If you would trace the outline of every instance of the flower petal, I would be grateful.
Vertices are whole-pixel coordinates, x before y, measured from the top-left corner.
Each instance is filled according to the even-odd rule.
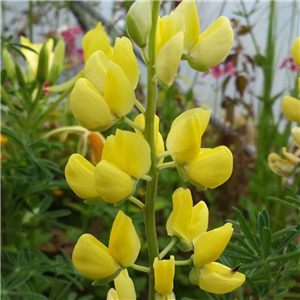
[[[278,154],[274,153],[270,153],[268,157],[268,164],[271,170],[276,174],[280,176],[287,177],[291,175],[294,171],[296,166],[287,160],[281,158]]]
[[[120,300],[119,296],[116,290],[112,288],[108,291],[107,298],[107,300]]]
[[[102,50],[107,56],[108,57],[112,56],[112,49],[110,45],[109,39],[107,35],[104,31],[104,28],[100,22],[99,22],[95,28],[88,31],[84,36],[82,41],[82,45],[84,53],[84,58],[85,62],[88,60],[93,53],[99,50]]]
[[[295,63],[299,66],[300,66],[300,37],[299,37],[295,39],[291,48],[291,55]]]
[[[119,65],[123,70],[126,75],[132,84],[133,88],[135,89],[137,85],[139,77],[139,69],[137,61],[135,55],[133,51],[133,47],[131,42],[128,38],[124,37],[120,38],[116,38],[113,55],[113,61]]]
[[[116,203],[129,197],[134,191],[134,183],[131,177],[127,174],[122,171],[112,164],[102,159],[97,165],[95,169],[95,178],[96,186],[99,196],[104,200],[109,203]]]
[[[211,293],[218,294],[223,294],[228,293],[238,288],[244,283],[245,279],[245,275],[238,272],[234,272],[229,268],[219,263],[212,263],[208,264],[203,267],[200,272],[199,279],[199,287],[204,290]]]
[[[104,97],[111,110],[114,114],[120,118],[124,116],[129,113],[132,109],[134,105],[135,101],[135,97],[134,90],[132,84],[120,66],[110,60],[107,71],[105,87],[104,92]]]
[[[200,64],[209,67],[215,66],[219,64],[223,61],[230,51],[232,47],[234,39],[234,34],[229,21],[227,17],[219,17],[216,21],[205,30],[199,37],[197,44],[191,49],[190,54],[192,58],[196,60]]]
[[[294,140],[294,142],[297,146],[298,147],[300,148],[300,127],[294,127],[291,131],[292,136]]]
[[[200,235],[193,241],[194,245],[194,250],[193,261],[196,267],[201,267],[205,265],[218,259],[226,247],[232,235],[233,231],[232,224],[227,222],[224,226],[218,228],[204,233]]]
[[[195,1],[185,0],[184,0],[176,7],[175,12],[180,13],[184,15],[184,24],[185,28],[184,35],[184,51],[188,52],[197,42],[200,31],[200,28],[196,3]]]
[[[77,120],[82,126],[91,131],[105,130],[111,126],[115,121],[107,104],[103,97],[96,89],[88,80],[84,78],[80,78],[76,83],[70,97],[70,104],[72,112]]]
[[[121,211],[119,211],[115,219],[111,232],[109,243],[109,249],[113,257],[124,267],[129,267],[134,263],[138,256],[141,246],[141,244],[131,219],[127,216]]]
[[[174,256],[171,256],[169,260],[163,259],[165,260],[158,260],[158,258],[155,258],[153,266],[154,267],[155,289],[159,294],[164,295],[171,293],[173,289],[173,283],[175,272],[175,261]]]
[[[233,167],[233,159],[231,151],[227,147],[223,146],[220,146],[213,149],[201,149],[200,154],[195,157],[185,166],[188,179],[190,182],[197,184],[213,189],[222,184],[228,180],[232,173]]]
[[[99,51],[95,51],[91,56],[85,64],[84,71],[85,78],[89,80],[96,89],[103,95],[104,93],[104,89],[106,80],[106,76],[109,62],[104,53],[105,52]]]
[[[116,289],[119,297],[122,300],[128,299],[132,300],[134,300],[136,299],[136,295],[135,291],[134,284],[131,278],[129,277],[127,269],[125,269],[115,278],[114,283]]]
[[[102,279],[108,277],[112,275],[118,270],[120,266],[114,259],[111,255],[109,249],[94,237],[89,234],[83,234],[79,239],[73,251],[72,258],[73,263],[76,269],[81,273],[87,277],[94,280],[98,279]]]
[[[95,198],[99,196],[99,194],[96,188],[94,176],[95,167],[88,161],[85,158],[78,154],[73,154],[69,159],[65,169],[65,173],[66,179],[68,184],[75,193],[81,198],[86,199]]]
[[[300,122],[300,100],[296,98],[290,96],[286,96],[283,98],[282,105],[282,110],[285,116],[291,121]]]

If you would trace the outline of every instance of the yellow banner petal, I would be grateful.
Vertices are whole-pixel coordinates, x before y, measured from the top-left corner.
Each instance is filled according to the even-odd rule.
[[[172,292],[173,288],[173,283],[175,272],[175,261],[174,256],[171,256],[169,260],[163,259],[165,260],[158,260],[158,258],[155,258],[154,265],[153,264],[154,270],[155,285],[155,289],[159,294],[163,295],[166,295]]]

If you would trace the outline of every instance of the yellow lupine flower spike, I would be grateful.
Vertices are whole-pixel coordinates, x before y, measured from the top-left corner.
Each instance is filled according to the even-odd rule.
[[[85,62],[88,60],[93,53],[99,50],[103,51],[107,57],[111,58],[112,57],[112,53],[113,51],[111,46],[110,45],[109,37],[107,35],[104,31],[104,28],[100,22],[99,22],[95,28],[88,31],[84,36],[82,41],[82,45],[84,54],[84,58]]]
[[[185,247],[186,246],[190,245],[189,251],[192,249],[192,243],[195,238],[202,233],[206,232],[208,225],[208,216],[209,214],[208,209],[204,201],[201,201],[193,207],[193,200],[189,189],[178,188],[173,194],[173,210],[169,217],[166,225],[167,229],[168,235],[173,236],[179,237],[181,243],[186,243]]]
[[[112,135],[108,137],[104,146],[102,154],[102,159],[96,167],[95,172],[96,187],[101,198],[110,203],[116,203],[125,199],[132,195],[134,193],[136,181],[143,176],[146,175],[150,168],[151,163],[150,156],[150,148],[147,142],[142,137],[135,133],[127,131],[117,130],[116,135]]]
[[[155,285],[155,289],[159,295],[156,299],[164,300],[167,299],[175,299],[172,292],[173,290],[173,283],[175,272],[175,261],[174,256],[171,256],[169,260],[163,259],[165,260],[158,260],[158,258],[155,258],[153,266],[154,270]]]
[[[130,218],[121,211],[119,211],[114,221],[109,243],[109,247],[107,247],[90,234],[85,234],[80,237],[74,249],[72,256],[73,264],[78,271],[90,279],[98,280],[110,277],[120,271],[120,269],[128,267],[134,263],[139,253],[141,246],[137,234]]]
[[[294,41],[292,46],[291,49],[291,55],[295,63],[299,66],[300,66],[300,37],[297,37]]]
[[[107,300],[136,300],[136,295],[134,285],[132,279],[129,277],[127,269],[124,269],[114,280],[115,289],[111,288],[108,293],[107,298]]]

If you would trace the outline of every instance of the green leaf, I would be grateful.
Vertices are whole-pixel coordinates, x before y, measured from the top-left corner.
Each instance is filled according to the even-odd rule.
[[[259,255],[260,251],[260,250],[256,241],[252,233],[249,228],[245,219],[240,211],[236,208],[234,208],[234,209],[236,213],[240,228],[246,239],[249,245],[250,246],[254,248]]]
[[[227,250],[235,252],[245,256],[249,256],[249,258],[253,259],[257,259],[257,256],[256,258],[253,252],[249,252],[249,251],[243,248],[239,245],[234,244],[234,243],[231,242],[227,245],[226,250]]]
[[[18,277],[9,284],[9,288],[12,289],[16,287],[20,287],[21,286],[30,279],[31,276],[28,274],[26,274]]]
[[[19,43],[10,43],[9,46],[18,47],[24,48],[33,52],[37,54],[38,54],[37,51],[30,47]]]
[[[43,213],[43,217],[50,218],[56,218],[66,216],[71,214],[71,211],[67,210],[56,210],[58,211],[54,211],[48,212],[44,214]]]
[[[272,235],[272,242],[276,241],[278,239],[282,238],[282,236],[287,234],[297,232],[296,227],[294,226],[286,228],[285,228],[281,230],[278,231]]]
[[[29,300],[48,300],[48,298],[42,295],[37,294],[33,293],[25,292],[8,292],[8,295],[22,297],[22,299]]]
[[[46,196],[42,202],[39,208],[39,213],[40,215],[44,213],[50,206],[51,205],[53,200],[52,197],[48,197]]]
[[[294,260],[299,260],[300,256],[300,250],[299,250],[289,253],[273,257],[269,257],[267,260],[270,262],[280,262]]]
[[[270,250],[271,246],[272,234],[269,228],[265,227],[263,227],[262,230],[261,242],[263,251],[263,257],[266,258],[268,257]]]
[[[298,206],[288,202],[279,198],[273,197],[268,197],[268,199],[269,199],[276,202],[281,204],[290,208],[297,209],[295,210],[299,211],[299,207]]]

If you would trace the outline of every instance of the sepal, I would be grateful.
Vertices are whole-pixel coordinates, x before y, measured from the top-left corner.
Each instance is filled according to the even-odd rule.
[[[91,284],[94,286],[98,286],[106,284],[112,281],[120,274],[123,269],[124,268],[120,268],[119,270],[112,275],[108,277],[102,279],[96,280]]]

